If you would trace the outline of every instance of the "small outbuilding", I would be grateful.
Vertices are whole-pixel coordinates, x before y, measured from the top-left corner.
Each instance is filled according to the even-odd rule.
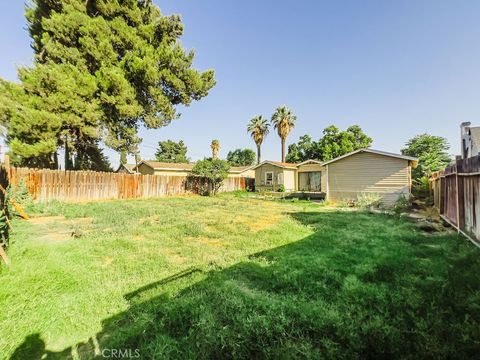
[[[412,157],[381,151],[370,149],[361,149],[323,163],[326,169],[327,199],[334,201],[340,201],[344,199],[357,199],[358,195],[364,193],[374,193],[380,195],[382,203],[388,206],[392,205],[402,196],[409,197],[411,193],[411,169],[417,167],[418,159]]]

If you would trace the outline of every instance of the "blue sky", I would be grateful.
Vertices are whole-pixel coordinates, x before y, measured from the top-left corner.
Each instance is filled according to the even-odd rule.
[[[277,105],[286,104],[298,115],[298,123],[288,139],[288,143],[297,141],[299,136],[307,133],[317,140],[326,126],[334,124],[342,129],[357,123],[374,139],[373,148],[397,153],[410,137],[425,132],[446,137],[452,146],[451,153],[459,153],[459,123],[466,120],[480,126],[480,1],[367,1],[272,1],[179,0],[174,1],[155,1],[164,14],[180,13],[185,23],[185,34],[181,41],[185,47],[196,51],[195,66],[200,69],[215,68],[217,84],[207,98],[181,109],[182,117],[164,129],[140,131],[144,141],[141,147],[142,158],[153,158],[157,141],[167,139],[184,140],[189,149],[189,156],[194,160],[208,155],[210,141],[217,137],[221,143],[221,156],[225,156],[229,150],[241,147],[254,148],[254,143],[246,132],[246,122],[257,113],[270,117]],[[2,1],[0,7],[0,76],[13,81],[16,77],[16,66],[31,64],[32,53],[23,13],[23,1]],[[280,140],[273,131],[263,145],[263,159],[280,160]],[[111,151],[106,151],[113,163],[118,164],[118,155]]]

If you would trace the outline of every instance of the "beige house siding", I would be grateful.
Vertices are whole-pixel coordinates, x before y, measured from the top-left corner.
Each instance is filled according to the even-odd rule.
[[[247,170],[240,173],[234,172],[236,173],[229,173],[228,177],[231,178],[244,177],[251,178],[255,178],[255,170],[251,169],[249,170]]]
[[[289,169],[278,166],[271,164],[265,163],[255,169],[255,188],[260,189],[267,187],[273,187],[277,189],[279,185],[279,174],[283,174],[283,183],[286,191],[291,191],[295,190],[296,186],[296,169]],[[273,172],[273,185],[266,185],[266,172]]]
[[[154,175],[173,176],[187,176],[191,174],[191,171],[178,170],[174,169],[164,170],[159,169],[155,169],[154,171]]]
[[[328,199],[335,202],[345,199],[356,199],[359,193],[377,193],[382,195],[382,203],[385,205],[391,205],[403,194],[407,197],[410,193],[410,168],[408,160],[364,152],[361,152],[344,158],[329,164],[326,177],[328,177]]]
[[[294,169],[283,169],[284,173],[284,182],[285,190],[288,191],[294,191],[296,188],[296,170]]]
[[[144,175],[153,175],[174,176],[187,176],[191,173],[190,171],[186,171],[173,169],[166,170],[156,169],[155,170],[151,167],[146,165],[147,164],[140,164],[138,167],[138,172]]]

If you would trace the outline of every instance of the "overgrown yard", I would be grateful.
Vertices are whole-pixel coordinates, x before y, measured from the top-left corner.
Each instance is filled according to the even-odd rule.
[[[13,265],[0,273],[0,358],[39,359],[47,353],[47,358],[94,358],[107,349],[137,350],[142,358],[379,358],[472,358],[480,355],[480,250],[455,234],[427,234],[412,223],[387,216],[328,209],[316,204],[256,200],[227,193],[216,198],[194,197],[66,205],[57,203],[45,206],[33,221],[14,221],[15,228],[9,253]]]

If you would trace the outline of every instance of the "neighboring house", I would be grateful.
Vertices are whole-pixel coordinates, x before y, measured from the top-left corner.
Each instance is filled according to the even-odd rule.
[[[479,155],[480,147],[480,127],[471,127],[471,122],[465,122],[460,125],[461,129],[461,155],[463,159],[468,158]]]
[[[167,163],[163,162],[153,161],[144,160],[139,163],[137,167],[138,172],[144,175],[161,175],[184,176],[188,176],[192,171],[194,164],[186,163]]]
[[[255,166],[239,166],[237,167],[231,167],[229,171],[229,177],[243,177],[252,178],[252,180],[255,176],[255,170],[252,168]]]
[[[137,172],[135,170],[136,164],[120,164],[120,165],[116,172],[119,173],[126,173],[133,174]]]
[[[154,161],[141,161],[138,166],[137,169],[138,172],[145,175],[160,175],[183,176],[187,176],[191,174],[194,164],[190,163],[169,163]],[[253,166],[247,166],[243,167],[231,167],[229,173],[228,177],[248,177],[253,178],[255,175],[255,171],[253,170]]]
[[[386,205],[391,205],[402,195],[409,196],[411,188],[411,168],[416,166],[417,162],[416,158],[371,149],[361,149],[325,162],[310,160],[297,164],[265,161],[255,166],[255,189],[260,190],[277,190],[281,184],[288,191],[324,192],[328,200],[335,202],[347,199],[356,199],[360,193],[379,193],[382,197],[382,202]]]

